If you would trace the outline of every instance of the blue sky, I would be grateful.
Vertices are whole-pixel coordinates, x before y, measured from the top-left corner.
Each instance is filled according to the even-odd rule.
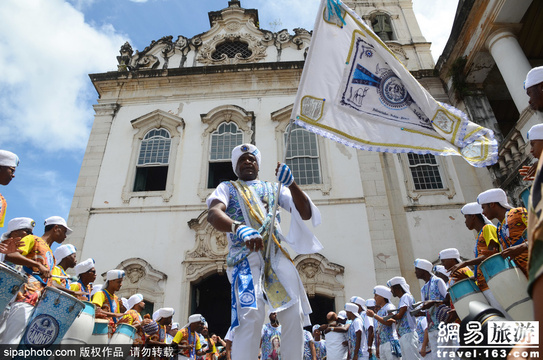
[[[30,217],[36,221],[35,235],[43,235],[43,220],[49,216],[58,215],[67,218],[94,115],[92,105],[96,103],[97,94],[87,74],[115,71],[120,47],[128,40],[135,50],[142,50],[153,41],[169,35],[190,37],[209,30],[208,12],[228,7],[228,0],[1,0],[0,6],[0,148],[12,151],[19,155],[21,163],[11,184],[0,189],[8,204],[5,227],[0,232],[4,232],[10,219],[23,216]],[[242,7],[259,9],[260,28],[276,31],[301,27],[311,31],[319,0],[241,0]],[[413,0],[413,6],[423,34],[432,44],[433,59],[438,58],[447,40],[458,0]]]

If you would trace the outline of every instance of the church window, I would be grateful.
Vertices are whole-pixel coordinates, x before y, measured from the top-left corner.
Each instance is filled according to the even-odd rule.
[[[319,159],[319,151],[316,134],[310,132],[296,124],[292,124],[291,136],[286,158],[286,162],[293,172],[294,179],[298,185],[321,184],[321,173]],[[285,143],[287,140],[287,131],[285,134]]]
[[[407,153],[408,161],[408,165],[412,176],[414,188],[416,190],[427,190],[444,189],[444,183],[440,174],[439,165],[435,156],[430,154],[421,155],[412,153]]]
[[[149,131],[144,137],[141,143],[139,154],[137,162],[136,174],[133,191],[137,192],[142,191],[162,191],[166,189],[166,183],[167,177],[171,143],[171,137],[169,132],[163,128],[158,129],[156,128]]]
[[[235,58],[237,54],[239,58],[245,59],[249,58],[252,54],[252,52],[249,48],[247,43],[244,43],[240,41],[226,41],[216,46],[216,48],[212,55],[212,59],[217,60],[222,60],[225,54],[227,58]]]
[[[208,188],[215,188],[223,181],[234,180],[238,178],[233,171],[231,161],[231,152],[235,146],[242,144],[243,140],[243,133],[234,122],[227,123],[223,121],[211,135],[211,140],[209,160]]]
[[[371,24],[374,32],[384,41],[394,40],[393,30],[392,25],[391,19],[389,15],[382,13],[378,13],[373,16],[371,20]]]

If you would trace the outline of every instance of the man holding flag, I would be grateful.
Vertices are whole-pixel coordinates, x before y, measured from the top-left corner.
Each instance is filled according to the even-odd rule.
[[[206,201],[209,209],[208,222],[217,230],[228,233],[229,252],[227,258],[228,274],[231,285],[231,298],[232,322],[231,329],[235,329],[235,340],[232,346],[232,358],[236,360],[255,360],[258,356],[261,331],[265,315],[265,301],[276,314],[282,326],[282,340],[281,349],[282,357],[286,359],[302,359],[303,327],[310,324],[308,315],[312,312],[298,273],[288,253],[280,244],[284,239],[295,251],[301,254],[315,253],[322,249],[322,245],[302,221],[311,219],[313,227],[320,224],[320,212],[295,182],[291,171],[286,164],[278,165],[276,172],[280,185],[258,180],[258,174],[261,163],[261,153],[253,144],[244,144],[234,148],[232,152],[232,167],[239,180],[221,183]],[[291,213],[292,219],[289,234],[285,237],[275,219],[276,203]]]

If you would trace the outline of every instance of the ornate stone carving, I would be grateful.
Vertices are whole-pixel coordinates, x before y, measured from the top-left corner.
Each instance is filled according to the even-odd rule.
[[[400,45],[388,42],[387,45],[398,57],[401,61],[404,61],[409,59],[406,52],[405,52],[404,48]]]
[[[131,283],[137,283],[144,275],[145,277],[145,272],[144,268],[140,265],[136,265],[130,266],[125,269],[127,278],[129,279]]]
[[[204,64],[209,65],[233,64],[240,63],[250,63],[259,61],[265,58],[266,54],[266,46],[262,44],[262,42],[254,36],[246,33],[244,34],[234,34],[231,33],[227,34],[220,34],[216,35],[210,40],[206,42],[198,52],[197,61]],[[224,56],[218,60],[211,58],[216,49],[217,45],[227,41],[240,41],[248,44],[248,48],[251,52],[251,55],[246,58],[242,58],[240,54],[236,54],[235,57],[231,58]]]
[[[323,256],[319,254],[311,254],[309,255],[300,255],[295,258],[294,263],[297,269],[298,270],[308,296],[311,297],[318,293],[319,294],[332,297],[339,297],[343,294],[344,288],[343,281],[344,267],[330,262]]]
[[[229,31],[232,32],[236,32],[241,29],[241,25],[242,26],[239,22],[231,22],[227,24],[226,24],[225,28]]]
[[[157,68],[159,64],[159,60],[156,56],[152,55],[145,55],[136,61],[136,69],[142,70],[146,70],[153,69]]]
[[[118,64],[118,71],[128,71],[131,58],[132,54],[133,54],[133,50],[131,46],[128,42],[124,42],[126,43],[120,48],[120,56],[117,56]]]

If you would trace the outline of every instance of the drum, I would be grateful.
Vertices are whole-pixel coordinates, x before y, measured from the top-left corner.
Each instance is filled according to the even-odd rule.
[[[450,297],[459,318],[462,319],[468,315],[469,315],[469,303],[475,300],[483,303],[488,304],[487,300],[478,287],[476,283],[473,279],[469,278],[468,279],[464,279],[457,282],[448,289]]]
[[[53,287],[46,287],[41,297],[36,306],[20,343],[23,348],[46,348],[53,344],[58,344],[64,336],[76,318],[85,307],[83,303],[74,297],[64,292]]]
[[[0,289],[2,289],[0,292],[0,314],[4,311],[6,307],[14,297],[17,293],[22,285],[27,282],[27,276],[17,271],[4,263],[0,263]]]
[[[135,339],[136,335],[136,329],[134,326],[126,324],[117,324],[116,330],[110,340],[109,345],[132,345]]]
[[[87,344],[91,337],[93,332],[95,319],[95,306],[93,303],[86,301],[82,301],[85,307],[78,317],[73,323],[66,333],[64,337],[61,341],[61,344]]]
[[[496,299],[510,316],[513,320],[520,321],[529,321],[534,320],[533,303],[527,293],[527,279],[521,271],[513,262],[508,259],[504,259],[500,254],[495,254],[484,260],[479,266],[484,276],[489,288]]]
[[[95,319],[93,331],[89,341],[90,344],[104,345],[108,344],[109,340],[108,331],[108,326],[109,320],[105,319]]]

